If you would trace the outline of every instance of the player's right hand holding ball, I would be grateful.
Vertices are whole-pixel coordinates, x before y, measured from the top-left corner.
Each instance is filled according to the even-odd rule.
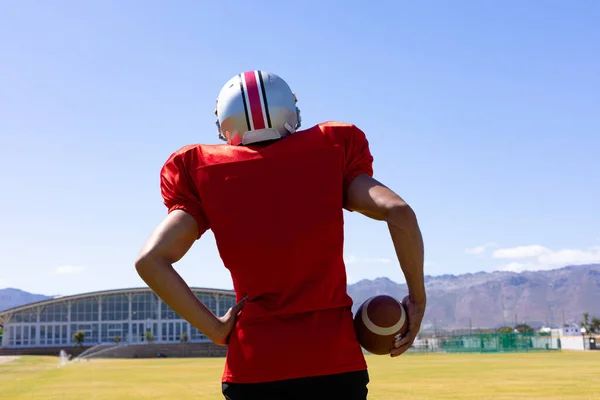
[[[426,305],[426,299],[411,299],[409,295],[404,298],[402,302],[407,313],[408,321],[408,329],[405,335],[402,336],[399,340],[395,342],[394,347],[391,351],[391,357],[395,357],[399,356],[408,350],[412,345],[419,331],[424,316]]]

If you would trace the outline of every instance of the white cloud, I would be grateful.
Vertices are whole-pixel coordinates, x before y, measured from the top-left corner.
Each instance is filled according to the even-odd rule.
[[[540,245],[531,245],[527,246],[522,246],[511,248],[499,249],[493,252],[492,257],[499,259],[520,259],[527,258],[538,257],[544,254],[547,254],[550,250]]]
[[[534,264],[530,264],[515,262],[511,262],[511,263],[501,266],[498,269],[502,271],[517,272],[521,272],[527,270],[537,270],[541,269],[540,267]]]
[[[79,266],[65,265],[56,268],[55,273],[59,275],[70,275],[81,274],[84,270],[84,268]]]
[[[469,248],[465,249],[465,253],[467,254],[478,255],[482,254],[488,249],[493,247],[497,247],[497,244],[493,242],[489,242],[482,245],[473,248]]]
[[[541,264],[555,265],[584,264],[600,262],[600,246],[596,246],[587,250],[571,249],[566,249],[548,253],[540,256],[538,260]]]
[[[564,249],[555,251],[540,245],[533,245],[529,246],[522,246],[509,249],[502,249],[494,252],[493,257],[500,259],[528,260],[523,262],[514,261],[499,267],[499,270],[518,272],[529,270],[545,270],[563,266],[588,264],[600,262],[600,246],[596,246],[586,249]]]

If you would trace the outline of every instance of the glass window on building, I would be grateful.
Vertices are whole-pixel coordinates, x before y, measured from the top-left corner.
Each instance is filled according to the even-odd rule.
[[[23,344],[22,333],[22,326],[16,326],[15,333],[15,345],[19,346]]]
[[[151,320],[141,321],[133,322],[131,326],[131,340],[133,343],[140,342],[147,342],[148,335],[154,340],[159,339],[158,334],[158,323]]]
[[[219,298],[219,311],[220,315],[218,316],[223,316],[228,310],[236,304],[235,302],[235,298],[233,296],[229,295],[220,295]]]
[[[127,295],[119,294],[106,296],[102,300],[102,321],[123,321],[128,319],[129,309],[129,300]]]
[[[33,346],[38,344],[36,335],[37,333],[35,324],[29,327],[30,331],[30,345],[32,345]]]
[[[30,322],[36,323],[37,321],[37,310],[35,309],[30,309],[26,310],[20,311],[14,314],[12,319],[11,322],[18,323],[32,323]]]
[[[176,319],[180,320],[183,318],[180,316],[165,303],[161,301],[161,317],[162,319],[171,320]]]
[[[116,343],[115,339],[118,338],[120,339],[120,343],[127,340],[126,335],[126,331],[127,330],[123,329],[129,325],[126,323],[103,323],[101,326],[101,343]]]
[[[53,334],[54,326],[52,325],[48,325],[45,330],[46,344],[48,345],[52,345],[53,343],[53,339],[54,335]]]
[[[127,323],[123,323],[122,326],[122,340],[124,341],[128,341],[130,340],[129,335],[129,324]]]
[[[168,322],[163,322],[161,326],[161,340],[169,342],[180,342],[185,332],[188,336],[189,341],[188,323],[184,321],[170,321]]]
[[[67,325],[62,325],[61,328],[61,344],[68,344],[70,341],[70,339],[67,334]]]
[[[98,324],[97,323],[93,324],[71,324],[71,335],[75,334],[76,332],[81,331],[84,333],[84,344],[88,345],[93,344],[97,344],[100,338],[99,337]]]
[[[52,304],[44,306],[40,314],[40,322],[68,322],[68,307],[66,302],[61,302],[63,303]]]
[[[77,322],[98,321],[98,312],[99,306],[97,298],[85,298],[83,299],[75,300],[71,306],[71,322]]]
[[[14,326],[10,326],[12,327],[9,327],[9,345],[14,346],[16,343],[16,330]]]
[[[211,293],[194,292],[196,296],[213,314],[217,315],[217,304],[215,296]]]
[[[154,293],[151,292],[147,293],[136,293],[132,295],[132,320],[139,320],[158,319],[158,297]]]
[[[40,338],[39,345],[55,345],[68,344],[70,339],[67,336],[67,324],[40,324]]]
[[[207,340],[207,337],[203,334],[196,328],[193,326],[191,326],[190,339],[190,341],[202,341]]]
[[[168,333],[168,324],[165,322],[164,321],[161,325],[161,335],[160,340],[163,341],[167,341]]]
[[[46,326],[44,325],[40,325],[40,340],[39,344],[42,345],[46,345]]]
[[[54,344],[61,344],[62,342],[62,331],[63,327],[59,325],[54,325],[54,330],[53,334]],[[66,325],[64,328],[65,328],[66,331]]]
[[[22,326],[22,345],[27,346],[30,344],[30,326]]]

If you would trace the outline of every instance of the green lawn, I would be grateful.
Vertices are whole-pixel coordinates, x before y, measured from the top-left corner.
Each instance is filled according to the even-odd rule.
[[[475,355],[448,354],[406,355],[396,359],[383,356],[368,356],[371,379],[369,400],[400,399],[420,400],[425,399],[516,399],[573,400],[600,399],[600,351],[584,353],[566,352],[558,353]],[[223,366],[223,359],[92,360],[86,363],[74,363],[58,368],[58,357],[25,357],[0,366],[0,389],[2,399],[44,400],[97,399],[115,400],[122,399],[222,399],[219,381]]]

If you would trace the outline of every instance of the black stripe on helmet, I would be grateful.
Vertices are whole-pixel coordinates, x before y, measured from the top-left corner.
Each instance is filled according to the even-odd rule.
[[[239,80],[240,89],[244,107],[245,115],[247,126],[247,130],[249,131],[251,130],[248,110],[247,103],[245,97],[245,93],[243,85],[243,78],[242,74],[237,75],[239,76],[240,82]]]
[[[266,93],[265,87],[262,74],[262,71],[258,71],[259,78],[262,94],[264,105],[265,113],[267,121],[268,128],[272,128],[272,127],[269,110]]]

